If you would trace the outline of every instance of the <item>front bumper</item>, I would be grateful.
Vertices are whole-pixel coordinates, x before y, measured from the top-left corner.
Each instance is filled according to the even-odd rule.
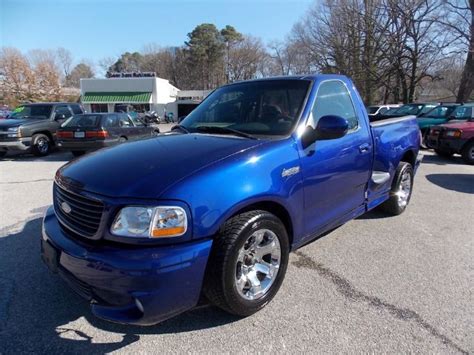
[[[85,244],[68,236],[60,226],[51,206],[46,213],[43,222],[41,249],[42,258],[52,272],[57,272],[79,295],[90,301],[93,314],[100,318],[115,322],[138,325],[152,325],[174,316],[195,306],[199,299],[205,270],[212,243],[211,239],[174,245],[154,247],[141,246],[136,248],[125,245],[110,246]]]
[[[460,153],[463,147],[467,140],[458,138],[453,138],[449,139],[444,137],[440,138],[437,136],[428,136],[426,143],[429,148],[436,149],[443,151],[454,153]]]
[[[28,150],[31,146],[31,142],[32,138],[31,137],[27,137],[25,138],[21,138],[4,140],[0,140],[0,150],[9,150],[24,151]]]

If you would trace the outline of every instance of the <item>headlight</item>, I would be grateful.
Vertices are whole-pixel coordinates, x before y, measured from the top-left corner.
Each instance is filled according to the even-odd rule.
[[[171,206],[161,206],[155,207],[139,206],[123,207],[115,218],[111,228],[111,233],[115,235],[127,237],[139,237],[158,238],[177,237],[183,235],[187,229],[187,219],[186,212],[181,207]]]
[[[450,131],[446,131],[446,136],[449,137],[460,138],[462,133],[462,131],[460,130],[448,130]]]
[[[7,129],[8,134],[6,135],[10,138],[19,137],[21,136],[20,132],[19,127],[12,127]]]

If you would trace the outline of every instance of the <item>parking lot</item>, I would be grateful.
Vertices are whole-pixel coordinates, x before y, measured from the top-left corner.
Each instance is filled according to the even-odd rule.
[[[465,165],[459,157],[451,160],[440,158],[430,152],[424,152],[424,159],[415,181],[415,189],[409,209],[401,216],[389,218],[378,212],[372,212],[347,224],[291,254],[287,275],[281,290],[270,305],[255,315],[244,319],[234,317],[212,307],[204,306],[152,327],[138,327],[117,325],[94,318],[89,310],[88,304],[75,295],[57,276],[50,273],[40,260],[39,247],[42,214],[52,202],[51,190],[55,171],[72,157],[66,153],[55,153],[45,158],[35,158],[29,155],[9,156],[0,163],[0,353],[38,352],[99,353],[115,351],[128,352],[286,352],[309,351],[321,353],[331,352],[378,352],[469,353],[474,351],[474,234],[472,214],[474,210],[474,167]]]

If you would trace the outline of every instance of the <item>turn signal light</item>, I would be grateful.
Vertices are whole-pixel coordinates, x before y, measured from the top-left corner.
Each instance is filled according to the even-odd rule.
[[[69,131],[57,131],[56,134],[57,138],[73,138],[73,132]]]
[[[159,229],[155,229],[157,228],[152,229],[151,236],[152,237],[156,238],[157,237],[162,237],[176,235],[181,235],[185,233],[185,228],[181,226],[177,226],[179,227],[174,227]]]
[[[100,131],[86,131],[85,133],[85,137],[88,138],[107,138],[109,135],[107,131],[102,130]]]

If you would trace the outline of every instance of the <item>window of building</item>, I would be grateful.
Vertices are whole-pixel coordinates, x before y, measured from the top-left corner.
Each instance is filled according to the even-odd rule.
[[[108,111],[108,105],[106,104],[91,104],[91,112],[94,113],[107,113]]]

